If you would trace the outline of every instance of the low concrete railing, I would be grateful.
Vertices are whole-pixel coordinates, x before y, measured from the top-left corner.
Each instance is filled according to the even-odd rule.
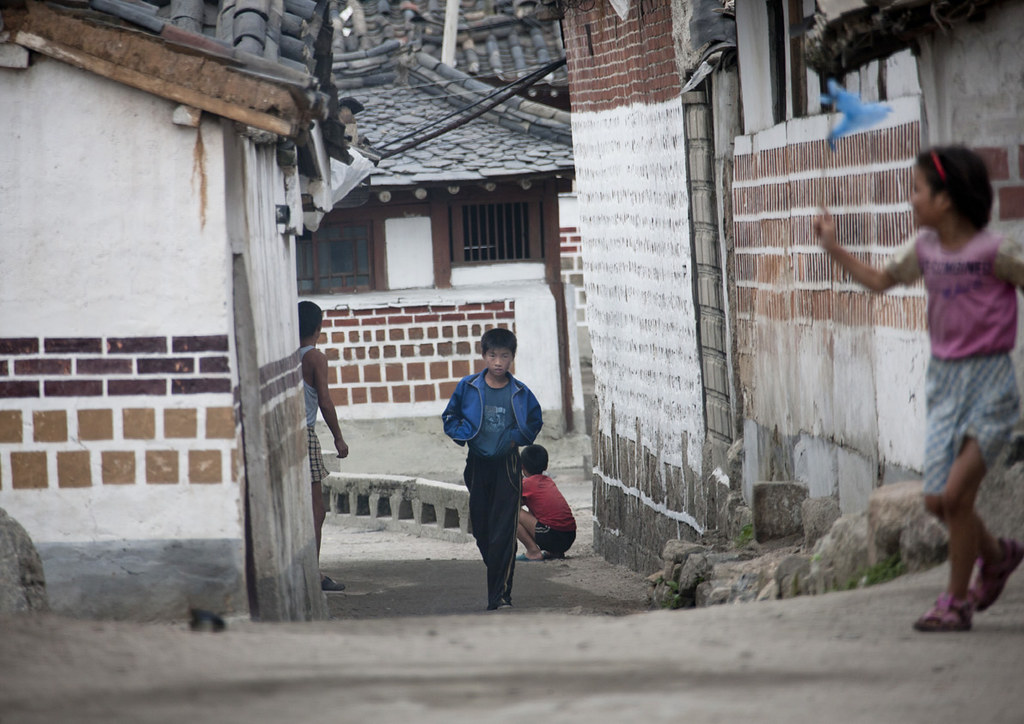
[[[367,474],[332,473],[322,481],[328,512],[344,517],[344,523],[379,530],[383,529],[401,531],[414,535],[437,538],[454,542],[464,542],[472,540],[469,516],[469,491],[462,485],[411,477]]]

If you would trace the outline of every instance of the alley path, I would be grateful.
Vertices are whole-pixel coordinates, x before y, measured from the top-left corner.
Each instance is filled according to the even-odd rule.
[[[252,724],[358,722],[409,724],[546,721],[555,724],[651,721],[873,724],[959,723],[1018,724],[1024,720],[1024,575],[1012,580],[997,606],[976,618],[975,630],[965,634],[917,634],[910,625],[941,588],[945,567],[866,590],[781,601],[733,605],[686,611],[645,611],[643,577],[606,564],[589,550],[589,525],[581,527],[581,542],[570,561],[517,565],[514,610],[482,613],[484,574],[475,547],[389,533],[350,530],[329,524],[325,530],[324,567],[349,585],[347,592],[328,596],[334,620],[310,624],[261,624],[236,618],[223,633],[193,633],[183,624],[140,624],[76,621],[53,616],[0,617],[0,724],[127,723]],[[581,522],[588,516],[588,489],[583,479],[560,481]]]
[[[4,724],[72,722],[161,722],[273,724],[280,722],[599,722],[642,721],[836,723],[974,722],[1020,724],[1024,707],[1024,691],[1019,683],[1024,657],[1024,578],[1012,581],[999,605],[977,618],[973,633],[917,635],[909,625],[934,594],[945,570],[939,569],[871,589],[790,600],[613,617],[516,610],[482,614],[339,620],[314,624],[259,624],[233,621],[224,634],[193,633],[183,626],[71,621],[47,616],[0,619],[0,721]]]

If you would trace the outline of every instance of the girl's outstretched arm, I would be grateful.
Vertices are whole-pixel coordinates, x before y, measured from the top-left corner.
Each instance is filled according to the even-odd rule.
[[[897,282],[887,271],[875,268],[863,262],[838,244],[836,237],[835,223],[829,211],[824,209],[822,215],[815,218],[813,222],[813,228],[818,237],[823,248],[857,282],[874,292],[882,292],[894,286]]]

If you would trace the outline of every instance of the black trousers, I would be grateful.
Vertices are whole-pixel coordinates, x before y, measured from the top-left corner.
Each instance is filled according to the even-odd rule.
[[[513,449],[508,455],[492,458],[481,458],[471,452],[467,458],[463,479],[470,493],[469,508],[473,534],[487,569],[488,609],[495,609],[504,601],[510,602],[514,570],[519,509],[521,505],[522,471],[518,449]]]

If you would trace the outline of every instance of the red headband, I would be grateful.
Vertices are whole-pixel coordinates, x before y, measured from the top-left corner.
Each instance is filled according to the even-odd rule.
[[[943,183],[947,183],[947,176],[945,171],[941,163],[938,155],[935,150],[931,150],[931,157],[933,161],[935,168],[939,175],[939,176]]]

